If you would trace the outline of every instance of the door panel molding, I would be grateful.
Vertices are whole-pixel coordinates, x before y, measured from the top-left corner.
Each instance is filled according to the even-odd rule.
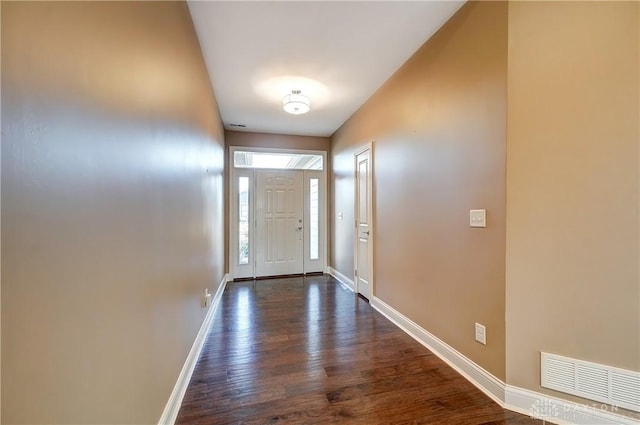
[[[254,206],[255,234],[254,243],[255,273],[256,277],[271,276],[303,273],[304,247],[304,173],[300,170],[275,170],[257,169],[255,173],[255,201]]]

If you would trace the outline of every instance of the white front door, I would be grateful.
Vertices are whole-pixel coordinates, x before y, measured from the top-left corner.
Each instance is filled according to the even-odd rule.
[[[368,299],[370,299],[372,292],[372,248],[371,244],[372,228],[371,224],[372,212],[372,184],[371,149],[368,148],[355,156],[356,175],[355,177],[356,191],[355,196],[356,236],[355,258],[356,260],[355,268],[356,270],[355,275],[357,292]]]
[[[303,213],[303,172],[298,170],[256,170],[256,195],[255,208],[256,230],[255,238],[256,248],[255,252],[256,258],[256,276],[271,276],[303,273],[303,240],[304,232]]]

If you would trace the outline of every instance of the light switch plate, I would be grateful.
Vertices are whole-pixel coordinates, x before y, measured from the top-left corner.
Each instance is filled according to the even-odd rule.
[[[470,220],[469,225],[471,227],[475,227],[486,228],[486,210],[482,209],[477,210],[470,210],[469,215]]]
[[[486,327],[483,325],[479,323],[475,323],[475,340],[480,343],[484,345],[486,345]]]

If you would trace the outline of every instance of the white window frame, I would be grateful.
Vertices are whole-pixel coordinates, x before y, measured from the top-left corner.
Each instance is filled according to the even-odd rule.
[[[231,279],[255,278],[255,214],[254,210],[255,202],[255,172],[256,168],[234,167],[234,155],[236,151],[242,151],[268,153],[282,153],[322,155],[323,170],[303,170],[303,187],[305,220],[304,227],[304,262],[305,274],[308,267],[313,267],[314,271],[326,272],[328,259],[328,225],[327,163],[327,151],[310,150],[229,146],[229,203],[228,207],[229,221],[229,250],[229,274]],[[249,264],[239,265],[238,204],[239,198],[238,177],[249,177]],[[310,260],[309,239],[309,226],[307,222],[309,215],[308,195],[309,191],[309,182],[310,178],[319,178],[319,188],[321,192],[321,203],[319,224],[320,228],[319,249],[319,258],[315,260]]]
[[[230,217],[229,222],[230,226],[229,233],[229,267],[233,274],[231,276],[235,278],[253,277],[253,273],[254,255],[254,231],[253,218],[254,213],[253,209],[254,201],[254,169],[238,168],[235,172],[231,174],[229,189]],[[239,224],[239,212],[238,208],[239,202],[239,177],[248,177],[249,181],[249,199],[248,197],[249,208],[248,212],[249,218],[249,260],[248,264],[239,264],[239,236],[238,232]]]

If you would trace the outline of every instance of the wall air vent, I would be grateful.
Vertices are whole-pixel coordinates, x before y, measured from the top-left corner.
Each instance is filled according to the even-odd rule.
[[[640,372],[631,371],[542,352],[541,357],[541,386],[547,388],[578,396],[635,411],[640,413]]]

